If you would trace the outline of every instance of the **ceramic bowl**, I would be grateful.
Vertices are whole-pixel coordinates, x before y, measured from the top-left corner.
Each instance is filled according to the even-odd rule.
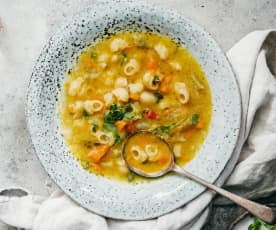
[[[73,157],[61,136],[59,120],[57,113],[57,98],[67,70],[74,64],[82,49],[88,46],[97,39],[122,30],[142,30],[151,31],[165,35],[180,43],[192,53],[201,65],[207,76],[211,89],[213,105],[213,112],[211,124],[208,135],[201,149],[193,160],[185,166],[186,170],[210,182],[214,182],[220,175],[230,158],[237,141],[240,127],[241,105],[239,90],[231,67],[224,54],[211,36],[203,29],[192,21],[170,10],[142,3],[138,1],[134,2],[126,1],[111,1],[99,3],[87,8],[70,19],[61,26],[51,38],[41,53],[34,67],[29,86],[26,112],[29,131],[38,156],[45,169],[52,178],[71,198],[84,207],[96,213],[116,219],[137,220],[153,218],[169,212],[187,203],[204,191],[204,187],[182,177],[174,175],[151,181],[147,183],[129,184],[115,181],[88,173],[79,164]]]

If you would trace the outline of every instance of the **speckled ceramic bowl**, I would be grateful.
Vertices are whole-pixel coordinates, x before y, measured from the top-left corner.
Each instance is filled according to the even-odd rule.
[[[198,25],[173,11],[144,4],[139,1],[135,2],[111,1],[113,2],[96,4],[76,15],[59,28],[44,48],[35,65],[29,87],[26,112],[30,133],[38,156],[46,170],[56,183],[73,199],[84,207],[94,212],[108,217],[120,219],[134,219],[138,220],[156,217],[173,210],[187,203],[204,191],[204,187],[178,176],[171,176],[145,183],[133,185],[110,180],[84,171],[74,158],[65,144],[60,133],[59,120],[57,113],[57,97],[64,79],[66,70],[72,66],[82,49],[92,43],[96,39],[117,31],[128,30],[148,30],[167,35],[187,48],[197,59],[206,73],[211,88],[213,103],[213,115],[210,130],[205,142],[195,158],[185,168],[196,175],[212,182],[218,178],[230,158],[239,134],[241,110],[239,91],[233,72],[224,54],[211,36]]]

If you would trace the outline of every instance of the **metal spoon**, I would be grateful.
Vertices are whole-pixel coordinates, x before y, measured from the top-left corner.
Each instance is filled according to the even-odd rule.
[[[255,216],[259,218],[265,222],[269,224],[276,224],[276,212],[272,210],[272,209],[268,207],[249,200],[241,197],[223,189],[212,184],[203,179],[200,178],[186,171],[175,163],[173,151],[169,143],[164,140],[164,139],[149,132],[141,131],[129,136],[124,145],[122,153],[124,159],[126,163],[128,168],[135,173],[141,176],[150,178],[159,177],[171,171],[173,171],[190,179],[210,189],[227,198],[247,210]],[[125,156],[125,147],[129,140],[136,135],[141,133],[145,133],[148,135],[152,135],[159,138],[162,142],[166,143],[170,150],[171,157],[170,160],[170,164],[168,164],[168,167],[161,171],[150,173],[145,172],[135,167],[128,162]]]

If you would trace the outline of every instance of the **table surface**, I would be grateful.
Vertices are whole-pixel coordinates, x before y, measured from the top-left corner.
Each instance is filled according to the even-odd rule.
[[[19,0],[10,1],[6,0],[0,0],[0,110],[0,167],[1,171],[0,178],[0,189],[15,186],[21,186],[37,194],[46,195],[47,193],[45,182],[48,177],[37,158],[26,128],[24,111],[26,92],[33,65],[43,46],[47,41],[53,32],[57,29],[60,22],[82,8],[94,1],[88,0],[27,0],[23,1]],[[259,30],[272,28],[276,27],[276,0],[244,0],[240,1],[230,0],[153,0],[147,1],[153,4],[169,7],[190,18],[207,29],[213,36],[221,46],[224,51],[226,51],[245,35],[254,30]]]

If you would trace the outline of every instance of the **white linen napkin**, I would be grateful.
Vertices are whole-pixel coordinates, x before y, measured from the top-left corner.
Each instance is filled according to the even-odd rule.
[[[252,198],[268,195],[276,190],[276,182],[275,178],[276,172],[276,81],[269,69],[267,65],[266,50],[261,49],[264,41],[272,30],[265,31],[256,31],[249,34],[236,44],[227,54],[230,61],[236,74],[241,91],[243,107],[243,125],[238,147],[233,155],[231,161],[235,163],[241,151],[239,162],[226,184],[227,188],[239,194]],[[30,194],[20,196],[10,195],[7,191],[0,193],[0,221],[13,226],[21,228],[37,230],[88,230],[109,229],[113,230],[122,229],[140,230],[155,229],[161,230],[172,229],[200,229],[204,224],[208,216],[209,211],[207,207],[215,193],[208,191],[204,193],[185,206],[163,216],[152,220],[142,221],[123,221],[107,219],[86,210],[75,203],[60,190],[55,191],[49,198]],[[217,182],[219,185],[229,174],[231,169],[226,167],[225,171]],[[244,143],[242,151],[239,150]],[[276,38],[274,42],[276,45]]]

